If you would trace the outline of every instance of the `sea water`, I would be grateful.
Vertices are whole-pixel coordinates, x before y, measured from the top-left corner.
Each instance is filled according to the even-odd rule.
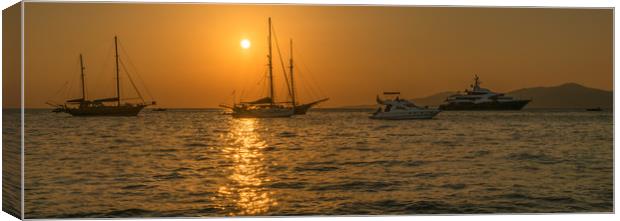
[[[136,117],[72,117],[66,114],[34,109],[25,111],[25,218],[74,217],[167,217],[330,215],[365,215],[428,214],[613,212],[613,113],[576,110],[533,110],[494,112],[442,112],[431,120],[385,121],[368,119],[369,111],[331,110],[317,110],[287,119],[235,119],[219,110],[171,110],[160,112],[145,110]]]

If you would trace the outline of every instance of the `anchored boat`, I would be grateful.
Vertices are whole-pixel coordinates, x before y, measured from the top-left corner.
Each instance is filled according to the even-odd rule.
[[[144,100],[130,76],[128,75],[132,86],[136,91],[139,97],[142,102],[136,103],[128,103],[130,102],[121,103],[122,100],[120,91],[119,60],[117,37],[115,35],[114,39],[116,71],[116,97],[88,100],[86,97],[84,70],[85,70],[83,59],[81,53],[80,56],[81,97],[79,98],[67,100],[63,105],[52,105],[56,107],[53,112],[63,112],[68,113],[74,116],[135,116],[145,107],[149,105],[154,105],[155,101],[148,103]]]
[[[222,107],[231,109],[232,111],[231,116],[237,118],[267,118],[286,117],[290,117],[294,115],[294,108],[281,103],[276,103],[275,99],[273,73],[272,50],[272,30],[271,18],[268,19],[268,67],[269,89],[269,96],[248,102],[242,102],[238,104],[233,104],[233,106],[219,105]]]
[[[269,96],[248,102],[235,103],[232,105],[221,105],[219,106],[233,111],[229,114],[234,117],[255,118],[289,117],[293,115],[305,115],[309,109],[318,104],[326,101],[330,98],[323,98],[307,103],[298,103],[297,94],[295,86],[296,85],[294,71],[295,70],[293,60],[293,43],[291,38],[290,43],[290,53],[288,74],[287,76],[283,59],[280,59],[285,80],[290,98],[290,101],[280,102],[279,103],[275,101],[273,73],[272,48],[272,33],[274,36],[278,53],[280,53],[280,49],[278,45],[278,41],[272,28],[271,18],[268,19],[269,28],[268,43],[269,49],[268,54]],[[281,53],[279,58],[282,58]]]
[[[376,99],[378,105],[383,105],[376,110],[370,117],[372,119],[399,120],[416,119],[431,119],[439,113],[441,112],[440,110],[417,106],[412,102],[405,99],[399,98],[400,92],[384,92],[384,96],[397,96],[393,99],[381,99],[378,95]]]
[[[465,90],[465,93],[459,93],[449,96],[442,105],[439,106],[439,109],[444,110],[520,110],[532,100],[520,99],[515,99],[500,93],[493,92],[488,89],[480,87],[481,82],[479,81],[479,77],[475,74],[474,83],[471,87],[471,90]]]

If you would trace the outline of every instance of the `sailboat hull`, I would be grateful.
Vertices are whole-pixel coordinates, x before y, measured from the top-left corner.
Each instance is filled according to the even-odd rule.
[[[114,40],[114,44],[116,68],[116,97],[103,98],[91,100],[86,99],[85,81],[84,74],[85,69],[83,63],[82,56],[80,53],[81,80],[82,98],[67,100],[63,106],[59,106],[54,112],[64,112],[74,116],[86,117],[97,116],[137,116],[141,110],[147,106],[147,103],[132,104],[128,103],[121,105],[120,81],[119,72],[119,59],[117,38],[115,35]],[[141,100],[145,102],[132,80],[131,82]],[[117,106],[108,106],[103,103],[116,102]],[[155,104],[154,100],[151,105]],[[130,81],[131,77],[129,77]]]
[[[146,105],[139,105],[133,106],[128,105],[124,106],[111,106],[91,107],[73,108],[67,109],[64,111],[74,116],[90,117],[101,116],[137,116],[139,113]]]
[[[273,109],[264,109],[242,110],[233,110],[232,117],[237,118],[283,118],[290,117],[295,114],[294,113],[293,109],[275,108],[271,108]]]
[[[303,104],[301,105],[295,106],[294,114],[297,115],[305,115],[307,112],[313,105],[307,104]]]
[[[306,105],[297,105],[299,106],[295,106],[294,113],[296,115],[305,115],[310,108],[312,106]]]

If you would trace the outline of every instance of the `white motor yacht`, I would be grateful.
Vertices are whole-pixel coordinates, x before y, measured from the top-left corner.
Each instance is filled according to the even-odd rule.
[[[398,120],[415,119],[431,119],[442,111],[436,109],[432,109],[425,107],[421,107],[416,105],[412,102],[404,99],[399,98],[400,92],[384,92],[384,95],[396,96],[394,99],[382,99],[377,95],[377,103],[381,105],[370,117],[372,119]]]
[[[520,110],[532,100],[524,99],[517,99],[507,96],[502,93],[497,93],[485,88],[480,87],[481,83],[478,76],[475,74],[474,82],[469,90],[465,90],[465,93],[458,93],[450,96],[445,100],[444,104],[440,105],[439,109],[448,111],[453,110]]]

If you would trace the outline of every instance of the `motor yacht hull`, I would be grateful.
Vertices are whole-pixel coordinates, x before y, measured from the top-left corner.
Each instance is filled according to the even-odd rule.
[[[497,110],[520,110],[524,108],[531,100],[515,100],[513,101],[493,102],[471,103],[463,102],[443,104],[439,106],[439,109],[449,111],[455,110],[459,111],[461,110],[466,111],[464,110],[470,111],[468,110],[474,111]]]
[[[431,119],[441,112],[440,110],[418,110],[414,111],[410,111],[388,112],[381,112],[375,113],[369,117],[372,119],[395,120],[403,120],[426,119]]]

